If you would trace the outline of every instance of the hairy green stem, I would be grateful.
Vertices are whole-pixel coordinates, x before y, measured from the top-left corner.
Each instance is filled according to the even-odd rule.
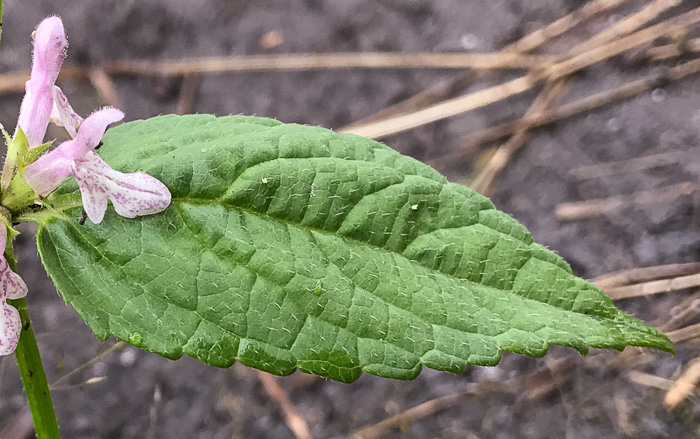
[[[34,333],[30,320],[25,299],[7,301],[19,310],[22,324],[21,336],[15,354],[25,392],[29,405],[34,423],[37,439],[58,439],[60,436],[47,381],[44,371]]]

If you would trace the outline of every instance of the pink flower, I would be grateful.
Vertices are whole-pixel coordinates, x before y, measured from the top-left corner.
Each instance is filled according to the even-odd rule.
[[[25,95],[21,104],[18,125],[26,135],[30,149],[42,144],[53,109],[56,93],[64,94],[54,85],[64,58],[67,45],[64,28],[60,18],[53,16],[42,21],[37,28],[34,35],[34,54],[30,78],[25,84]]]
[[[21,321],[19,313],[17,309],[7,303],[7,299],[17,299],[25,297],[27,293],[27,286],[18,274],[11,269],[4,255],[4,251],[7,243],[7,230],[4,224],[0,224],[0,356],[8,355],[14,352],[20,337],[21,329]]]
[[[120,215],[129,218],[161,212],[167,208],[171,200],[171,194],[165,185],[157,179],[141,172],[127,174],[112,170],[93,150],[99,143],[108,125],[122,119],[125,115],[115,108],[105,108],[95,112],[84,120],[78,129],[74,139],[64,142],[55,149],[28,166],[24,173],[24,180],[38,195],[44,197],[54,190],[72,174],[76,179],[82,196],[84,208],[92,223],[101,223],[107,208],[107,201],[111,200],[116,212]]]
[[[25,85],[26,93],[21,106],[18,125],[26,135],[30,149],[42,144],[49,121],[65,128],[73,140],[65,142],[27,167],[23,175],[25,182],[41,197],[46,196],[72,175],[76,178],[82,195],[84,208],[89,218],[95,223],[101,223],[107,208],[107,203],[110,199],[117,213],[128,218],[161,212],[169,205],[171,198],[170,192],[160,181],[144,173],[124,174],[111,169],[93,150],[99,143],[108,125],[124,118],[122,111],[111,108],[100,109],[84,120],[74,111],[60,88],[55,85],[67,45],[63,24],[59,17],[49,17],[40,23],[36,30],[34,40],[34,56],[30,78]]]

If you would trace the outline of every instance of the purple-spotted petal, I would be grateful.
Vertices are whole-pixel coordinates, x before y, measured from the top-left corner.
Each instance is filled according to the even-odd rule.
[[[34,56],[30,78],[25,85],[25,95],[21,104],[18,125],[26,135],[30,149],[38,146],[43,142],[53,105],[53,87],[58,75],[65,53],[67,42],[62,22],[59,17],[49,17],[40,23],[36,30],[34,40]]]
[[[71,138],[75,138],[77,134],[78,129],[84,121],[84,119],[74,111],[65,95],[58,86],[53,86],[53,106],[50,121],[55,125],[65,128]]]
[[[0,356],[11,354],[16,349],[20,334],[21,322],[19,314],[17,310],[6,302],[7,299],[18,299],[27,295],[27,287],[23,280],[16,273],[12,271],[4,256],[4,252],[7,242],[7,230],[4,224],[0,224]]]
[[[17,309],[7,303],[4,298],[0,298],[0,356],[12,354],[15,350],[20,337],[21,325],[21,321],[19,313]]]
[[[0,259],[0,297],[3,297],[7,299],[19,299],[24,297],[27,295],[28,289],[22,278],[10,268],[6,260],[3,255]]]
[[[19,275],[11,269],[4,255],[7,242],[7,229],[4,224],[0,224],[0,299],[17,299],[25,297],[28,290],[26,285]]]
[[[125,174],[114,170],[95,153],[91,151],[82,158],[75,160],[75,170],[74,174],[80,189],[85,210],[91,221],[96,224],[102,222],[107,206],[107,199],[111,200],[116,212],[120,215],[128,218],[159,213],[167,208],[171,200],[171,194],[165,185],[154,177],[141,172]]]

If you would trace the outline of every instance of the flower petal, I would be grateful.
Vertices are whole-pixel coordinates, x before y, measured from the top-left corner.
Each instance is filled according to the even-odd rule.
[[[34,40],[34,56],[30,78],[25,85],[25,95],[21,104],[18,125],[24,131],[31,149],[41,144],[45,135],[53,105],[53,93],[52,88],[57,78],[65,53],[67,42],[63,25],[59,17],[49,17],[41,22],[36,30]]]
[[[75,138],[77,134],[78,129],[84,120],[81,116],[76,113],[70,105],[66,96],[58,86],[53,86],[53,106],[50,121],[57,126],[64,127],[69,134],[71,138]]]
[[[107,207],[108,198],[107,194],[109,190],[106,179],[89,167],[89,158],[87,163],[83,166],[79,166],[75,161],[73,164],[73,172],[79,187],[82,197],[83,206],[86,213],[92,222],[96,224],[100,223],[104,217]]]
[[[6,303],[6,301],[3,297],[0,301],[0,356],[12,354],[15,350],[20,337],[21,325],[21,319],[18,310],[14,307]]]
[[[7,229],[5,225],[4,224],[0,224],[0,255],[1,257],[4,253],[6,247],[7,241]]]
[[[65,151],[71,149],[63,147],[67,143],[72,143],[76,140],[72,140],[63,143],[55,149],[41,157],[35,162],[28,166],[23,173],[23,180],[40,196],[45,197],[54,190],[72,174],[73,158],[65,156]]]
[[[91,151],[83,157],[75,161],[75,176],[81,192],[85,211],[93,223],[101,223],[107,207],[107,199],[111,200],[117,213],[122,216],[128,218],[159,213],[167,208],[171,200],[171,194],[165,185],[155,178],[142,172],[125,174],[114,170],[95,153]]]
[[[45,19],[38,25],[34,34],[34,57],[32,67],[31,76],[38,77],[45,77],[53,84],[57,79],[61,65],[66,54],[67,41],[63,24],[60,18],[56,16],[52,16]]]
[[[25,94],[20,109],[20,114],[18,120],[18,125],[25,134],[30,148],[34,148],[41,145],[47,129],[53,103],[53,99],[51,89],[45,84],[34,82],[31,79],[25,83]]]
[[[3,297],[7,299],[19,299],[24,297],[27,295],[28,289],[22,278],[9,267],[9,265],[4,256],[0,256],[0,297]]]
[[[73,141],[64,143],[55,149],[63,149],[62,153],[65,157],[69,157],[75,159],[82,157],[88,152],[93,150],[100,142],[108,126],[123,119],[125,114],[116,108],[107,107],[94,112],[83,121]]]
[[[18,299],[26,296],[28,290],[26,285],[19,275],[10,268],[4,254],[7,242],[7,229],[4,224],[0,224],[0,299]]]

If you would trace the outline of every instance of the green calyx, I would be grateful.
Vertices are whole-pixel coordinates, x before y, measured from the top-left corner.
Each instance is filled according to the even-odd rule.
[[[33,207],[45,204],[37,196],[30,186],[23,179],[24,172],[27,166],[37,160],[53,142],[47,142],[35,148],[30,149],[25,134],[19,126],[14,138],[3,130],[3,134],[7,145],[7,154],[0,181],[0,189],[1,193],[0,206],[9,212],[13,221],[36,221],[45,219],[53,216],[64,207],[60,202],[57,206],[51,205],[50,212],[40,207]],[[66,207],[72,207],[73,203]]]

